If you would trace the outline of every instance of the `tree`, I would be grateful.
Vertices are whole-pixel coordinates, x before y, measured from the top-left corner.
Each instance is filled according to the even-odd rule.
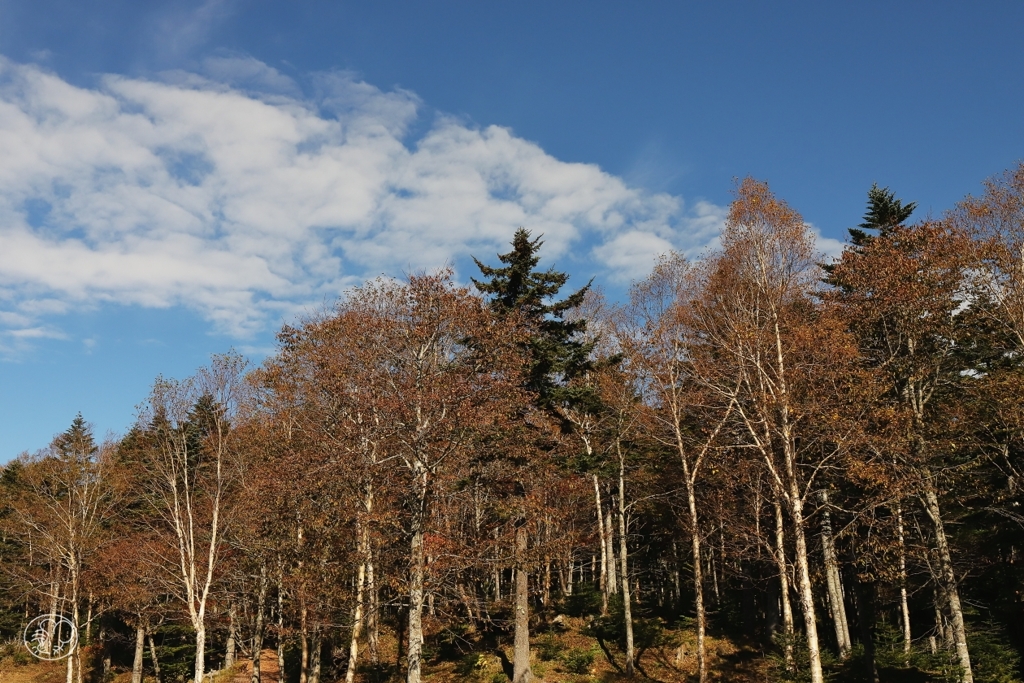
[[[12,503],[15,533],[32,547],[35,561],[46,566],[47,572],[35,589],[44,595],[51,615],[66,609],[75,628],[84,633],[80,609],[84,594],[84,582],[89,563],[107,540],[106,528],[117,511],[118,495],[109,478],[111,445],[96,446],[90,427],[79,413],[68,429],[54,438],[48,449],[33,457],[25,458],[19,472],[19,496]],[[79,640],[67,662],[67,683],[83,680]]]
[[[708,368],[699,365],[708,360],[693,315],[692,305],[695,298],[703,296],[701,273],[688,264],[680,254],[670,254],[660,259],[650,277],[632,287],[627,319],[619,334],[625,356],[639,386],[645,387],[646,401],[651,408],[650,437],[675,452],[682,469],[691,546],[698,669],[699,682],[704,683],[708,676],[705,645],[706,617],[701,545],[704,534],[698,509],[698,491],[709,453],[735,407],[736,394],[717,392],[700,379],[708,377]]]
[[[973,681],[965,624],[940,497],[945,467],[949,463],[948,440],[943,434],[949,421],[942,415],[942,399],[964,383],[966,367],[961,353],[967,338],[965,288],[970,247],[963,234],[944,223],[928,222],[912,226],[895,225],[862,247],[846,249],[830,275],[838,286],[831,297],[842,309],[848,324],[869,364],[885,378],[888,386],[887,398],[906,411],[909,418],[904,450],[893,455],[909,475],[931,524],[936,562],[935,579],[953,627],[954,645],[965,682]]]
[[[151,523],[165,541],[162,558],[171,580],[171,591],[183,602],[195,636],[194,682],[202,681],[204,674],[208,608],[231,519],[229,497],[236,480],[237,469],[232,450],[232,421],[240,417],[245,407],[245,386],[243,375],[247,362],[235,353],[215,357],[210,365],[183,382],[159,378],[154,385],[148,404],[139,417],[139,430],[147,435],[150,447],[140,464],[147,469],[145,497],[149,506],[157,514]]]
[[[513,236],[512,251],[498,256],[504,267],[490,267],[474,259],[485,280],[472,280],[477,289],[489,297],[490,308],[501,316],[513,315],[530,328],[532,333],[525,345],[528,359],[523,388],[535,396],[534,405],[559,420],[559,407],[579,402],[589,390],[571,382],[590,367],[589,355],[593,345],[578,338],[587,329],[584,319],[567,319],[566,314],[581,305],[590,284],[560,301],[554,300],[568,279],[568,275],[552,270],[537,272],[541,237],[531,239],[530,232],[520,227]],[[517,521],[515,538],[516,560],[514,667],[513,683],[529,683],[532,676],[530,669],[528,574],[526,555],[528,548],[527,519],[523,516]],[[525,492],[526,480],[519,482]]]
[[[526,404],[519,353],[525,340],[515,316],[495,317],[478,297],[451,283],[449,272],[434,276],[413,276],[405,283],[379,281],[354,290],[325,322],[329,330],[309,332],[329,335],[334,366],[330,376],[358,385],[358,394],[334,393],[351,415],[360,413],[383,427],[374,436],[392,471],[407,535],[408,619],[407,681],[419,683],[422,673],[423,616],[427,575],[428,540],[435,525],[434,499],[464,473],[464,464],[488,434],[503,430],[504,424]]]
[[[784,591],[785,577],[782,506],[789,520],[795,548],[795,576],[807,643],[811,681],[823,681],[807,540],[808,503],[822,469],[841,457],[845,441],[826,419],[813,420],[811,416],[827,416],[843,401],[856,352],[836,317],[813,305],[822,270],[815,264],[814,240],[799,214],[772,194],[766,184],[748,178],[739,183],[722,236],[722,252],[709,260],[704,296],[695,301],[695,324],[701,337],[711,346],[718,361],[707,366],[710,371],[702,381],[720,395],[735,397],[737,425],[746,432],[743,447],[760,455],[776,499],[776,551]]]

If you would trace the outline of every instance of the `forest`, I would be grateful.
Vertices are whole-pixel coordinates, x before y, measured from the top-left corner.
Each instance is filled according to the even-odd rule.
[[[0,468],[0,681],[37,665],[21,643],[27,622],[39,615],[64,615],[79,638],[39,682],[238,681],[296,683],[470,680],[485,683],[545,681],[930,681],[1004,683],[1022,680],[1024,509],[1024,164],[994,177],[939,218],[912,219],[916,207],[882,186],[869,189],[865,214],[837,259],[823,257],[803,217],[760,180],[739,180],[718,246],[694,259],[666,253],[620,303],[607,300],[594,283],[568,289],[565,273],[541,267],[544,237],[520,228],[498,261],[476,260],[477,277],[464,287],[450,270],[369,282],[279,333],[276,351],[258,366],[230,351],[184,379],[157,378],[125,435],[99,442],[82,413],[46,447]]]

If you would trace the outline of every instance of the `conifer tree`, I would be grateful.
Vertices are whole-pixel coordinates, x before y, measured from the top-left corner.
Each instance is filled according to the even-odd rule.
[[[868,207],[862,221],[857,228],[849,228],[850,242],[857,247],[863,247],[875,236],[865,231],[875,231],[880,236],[888,235],[895,227],[905,223],[917,206],[915,202],[905,204],[892,193],[888,187],[880,188],[874,182],[868,193]]]
[[[590,288],[591,282],[560,301],[554,301],[570,276],[552,269],[538,271],[539,251],[543,243],[540,237],[532,238],[528,230],[519,227],[512,241],[512,251],[497,256],[505,267],[490,267],[473,258],[485,280],[471,279],[478,290],[489,297],[492,310],[500,314],[516,312],[535,328],[530,344],[531,365],[526,388],[537,395],[537,406],[548,411],[562,403],[582,400],[585,390],[568,386],[568,381],[590,369],[589,356],[594,344],[581,340],[586,327],[584,319],[567,320],[565,315],[580,306]]]
[[[528,230],[519,227],[512,240],[512,251],[497,256],[505,267],[491,267],[474,258],[485,280],[472,280],[478,290],[489,297],[492,310],[501,315],[517,313],[532,330],[529,344],[525,388],[536,396],[536,407],[562,422],[564,429],[569,427],[556,412],[559,406],[581,402],[590,392],[585,388],[571,386],[570,381],[590,368],[589,356],[594,344],[581,340],[587,322],[582,319],[568,320],[565,315],[582,304],[591,283],[560,301],[555,300],[569,276],[553,269],[538,272],[539,250],[543,243],[540,237],[532,238]],[[532,677],[530,667],[528,581],[525,557],[529,547],[525,513],[516,522],[515,548],[516,566],[514,654],[512,683],[529,683]],[[519,488],[525,492],[525,482],[520,482]]]

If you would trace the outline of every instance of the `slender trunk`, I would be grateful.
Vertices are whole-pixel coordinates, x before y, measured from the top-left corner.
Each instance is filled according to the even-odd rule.
[[[262,563],[258,587],[252,651],[252,683],[261,683],[261,657],[265,632],[265,620],[266,600],[268,589],[268,583],[266,565]]]
[[[624,497],[625,499],[624,476],[624,459],[620,450],[619,459],[620,464],[618,482],[619,486],[618,501],[619,553],[619,557],[621,564],[621,574],[626,643],[626,653],[625,672],[627,676],[632,677],[635,673],[634,654],[634,639],[631,609],[631,596],[627,561],[628,556]]]
[[[962,683],[973,683],[973,674],[966,639],[966,631],[958,589],[954,572],[947,538],[945,533],[937,494],[930,480],[926,481],[924,494],[926,511],[933,524],[935,535],[936,550],[938,557],[942,591],[946,600],[949,613],[955,650],[962,670]]]
[[[422,628],[423,590],[425,567],[425,561],[421,520],[416,520],[414,524],[410,549],[410,590],[408,624],[407,683],[420,683],[421,679]]]
[[[73,622],[77,628],[80,628],[79,593],[79,576],[77,570],[73,570],[72,575],[72,604]],[[72,668],[75,673],[75,680],[79,683],[83,683],[83,675],[81,657],[81,642],[77,639],[73,648],[73,654],[69,659],[74,659],[74,665]],[[109,655],[105,654],[105,662],[109,668]],[[69,679],[68,683],[72,683]]]
[[[515,615],[513,664],[513,676],[512,683],[529,683],[532,679],[532,672],[530,666],[528,573],[526,569],[526,554],[528,546],[528,536],[526,526],[521,524],[516,530],[515,539],[516,558],[515,593],[514,603]]]
[[[53,644],[54,640],[56,620],[60,598],[60,585],[54,580],[51,584],[51,596],[50,611],[47,632],[47,642]],[[51,654],[48,650],[46,654]]]
[[[143,675],[143,660],[145,648],[145,639],[146,631],[140,616],[140,621],[136,628],[136,637],[134,657],[133,662],[131,683],[142,683]]]
[[[823,505],[821,531],[828,599],[831,614],[835,630],[840,659],[844,660],[849,656],[852,646],[851,642],[840,573],[833,539],[830,512],[828,506],[828,496],[826,491],[821,491],[819,495],[820,501]]]
[[[952,639],[942,612],[943,607],[947,602],[943,596],[941,587],[938,583],[938,577],[934,577],[936,584],[933,591],[933,603],[935,618],[935,631],[944,648],[951,649],[952,645]],[[933,654],[935,649],[933,646]]]
[[[782,505],[777,494],[773,500],[775,517],[775,558],[779,576],[780,601],[783,625],[784,647],[784,656],[787,669],[793,670],[793,654],[794,620],[789,595],[788,569],[786,559],[784,523]]]
[[[205,671],[205,648],[206,634],[205,623],[200,622],[200,624],[196,629],[195,639],[196,649],[194,664],[194,679],[195,683],[202,683],[203,678]]]
[[[542,604],[546,607],[550,604],[551,582],[551,560],[549,556],[544,556],[545,564],[542,595]]]
[[[600,488],[598,476],[594,473],[593,480],[595,495],[595,501],[597,513],[598,535],[600,541],[601,559],[599,581],[599,586],[602,596],[602,615],[606,615],[608,611],[608,593],[607,574],[606,570],[608,562],[608,558],[603,509],[601,501]]]
[[[236,604],[232,601],[229,607],[229,630],[226,645],[226,650],[224,668],[229,669],[233,667],[235,663],[236,653]]]
[[[93,595],[90,590],[88,597],[87,604],[87,612],[85,628],[85,645],[92,645],[91,631],[93,616]]]
[[[706,683],[707,679],[706,644],[706,618],[703,589],[703,578],[701,564],[701,540],[695,491],[692,482],[687,478],[687,498],[689,510],[690,522],[691,549],[693,556],[693,583],[695,594],[696,637],[698,668],[698,683]],[[676,587],[677,593],[679,589],[677,582]]]
[[[366,569],[366,592],[368,600],[366,619],[367,637],[367,644],[371,663],[377,664],[379,660],[379,617],[378,590],[375,575],[372,547],[369,540],[367,544]]]
[[[681,608],[681,573],[679,570],[679,562],[678,547],[675,540],[672,541],[673,557],[673,563],[671,572],[672,576],[674,601],[674,605],[677,609]],[[699,545],[699,536],[698,543]]]
[[[797,579],[801,608],[803,613],[811,679],[811,683],[823,683],[824,679],[822,670],[812,587],[810,576],[802,503],[794,483],[791,487],[791,499],[790,504],[795,538]]]
[[[101,668],[101,681],[106,681],[109,676],[111,664],[111,659],[108,645],[107,644],[107,633],[104,625],[101,625],[99,636],[99,640],[100,652],[102,653]]]
[[[285,683],[286,673],[285,668],[284,645],[284,616],[283,612],[284,594],[283,571],[283,560],[278,556],[277,573],[277,632],[278,634],[277,643],[278,683]]]
[[[609,594],[616,594],[619,588],[618,583],[616,564],[616,556],[614,545],[614,527],[613,520],[612,505],[610,504],[606,512],[604,528],[605,526],[607,553],[607,571],[606,584]]]
[[[355,675],[358,656],[358,641],[361,634],[363,623],[363,613],[364,589],[366,576],[365,545],[367,541],[367,535],[364,529],[358,529],[360,549],[364,551],[364,560],[359,566],[357,574],[356,591],[352,630],[349,649],[349,659],[345,679],[346,683],[353,683]]]
[[[908,602],[905,541],[903,519],[901,506],[897,504],[896,511],[897,530],[898,540],[900,595],[901,610],[904,640],[904,665],[909,667],[912,638],[910,615]]]
[[[304,594],[300,599],[300,672],[299,683],[308,683],[309,651],[308,622],[308,611]]]
[[[709,568],[712,578],[712,586],[715,597],[715,604],[719,605],[721,601],[720,589],[718,575],[718,567],[715,559],[714,544],[709,545],[708,559]]]
[[[318,625],[313,631],[311,636],[310,653],[310,662],[309,683],[320,683],[321,670],[322,631]]]
[[[160,666],[154,639],[152,634],[147,628],[147,636],[150,653],[154,671],[154,679],[156,683],[160,683],[161,679]]]

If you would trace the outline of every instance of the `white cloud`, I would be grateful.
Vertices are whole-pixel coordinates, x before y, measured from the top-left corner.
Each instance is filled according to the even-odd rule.
[[[79,88],[38,67],[0,61],[0,261],[0,326],[24,339],[66,310],[108,302],[155,307],[184,305],[197,310],[221,330],[241,337],[336,294],[368,276],[434,267],[471,254],[487,256],[503,249],[518,225],[544,234],[546,257],[574,254],[621,280],[644,275],[658,252],[672,248],[694,253],[717,237],[724,209],[702,202],[687,209],[680,198],[637,189],[594,165],[562,162],[506,129],[494,126],[479,129],[443,116],[418,140],[406,139],[418,115],[419,99],[407,91],[384,92],[343,72],[314,75],[315,96],[307,98],[293,81],[265,64],[246,57],[221,57],[205,61],[202,74],[172,73],[160,81],[108,76],[95,88]]]

